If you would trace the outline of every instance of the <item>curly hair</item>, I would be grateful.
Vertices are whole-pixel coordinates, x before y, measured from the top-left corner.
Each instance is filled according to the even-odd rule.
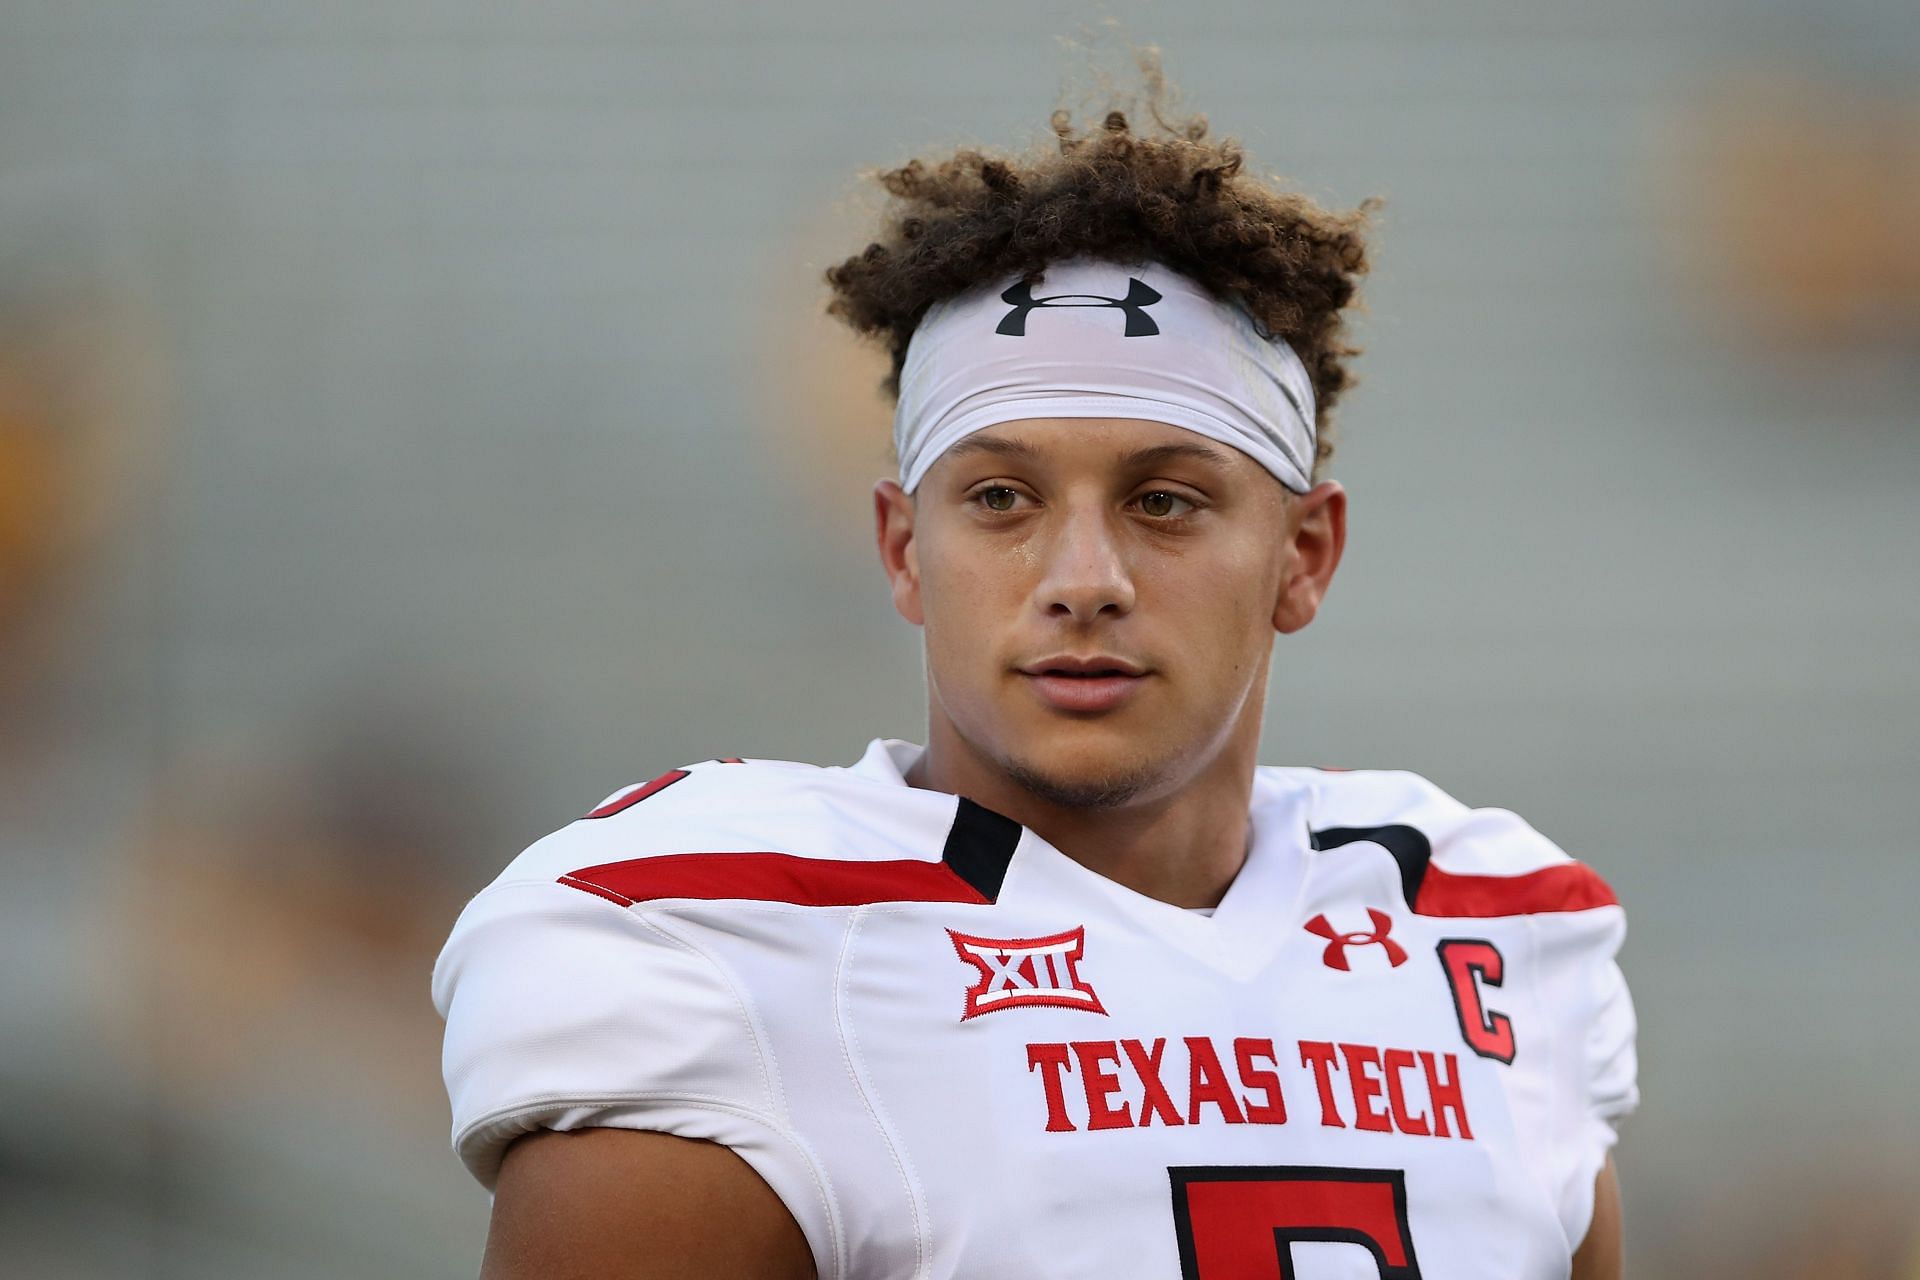
[[[1343,342],[1343,316],[1368,265],[1365,229],[1380,199],[1368,197],[1353,212],[1337,213],[1245,173],[1241,146],[1231,138],[1209,140],[1204,116],[1169,122],[1159,107],[1160,85],[1155,82],[1148,106],[1155,129],[1140,134],[1121,110],[1109,110],[1097,127],[1078,132],[1064,109],[1049,121],[1057,143],[1014,155],[967,148],[935,161],[916,159],[875,176],[890,197],[878,238],[824,273],[833,293],[826,311],[884,346],[892,361],[883,389],[895,397],[910,335],[931,305],[985,283],[1019,274],[1036,281],[1048,262],[1077,256],[1160,261],[1221,298],[1238,302],[1266,332],[1287,340],[1310,374],[1316,402],[1316,477],[1332,453],[1329,411],[1355,380],[1346,363],[1360,350]]]

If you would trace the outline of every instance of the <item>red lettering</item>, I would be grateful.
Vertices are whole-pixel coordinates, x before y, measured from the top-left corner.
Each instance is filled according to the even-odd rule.
[[[1389,1116],[1376,1105],[1381,1096],[1384,1082],[1380,1075],[1380,1050],[1370,1046],[1343,1043],[1339,1047],[1345,1057],[1350,1087],[1356,1111],[1356,1127],[1362,1130],[1378,1132],[1392,1132]]]
[[[1071,1042],[1071,1047],[1079,1060],[1083,1085],[1089,1112],[1088,1129],[1095,1130],[1132,1127],[1133,1123],[1129,1105],[1123,1101],[1116,1109],[1107,1100],[1121,1088],[1118,1075],[1101,1064],[1109,1062],[1117,1066],[1119,1059],[1118,1045],[1113,1041],[1098,1042]]]
[[[1415,1065],[1415,1056],[1405,1049],[1387,1049],[1384,1053],[1384,1069],[1389,1101],[1395,1125],[1401,1132],[1419,1136],[1429,1136],[1430,1130],[1424,1115],[1414,1114],[1409,1110],[1400,1076],[1400,1071],[1412,1069]]]
[[[1165,1125],[1178,1126],[1184,1123],[1160,1079],[1160,1064],[1167,1041],[1163,1038],[1154,1040],[1152,1049],[1148,1050],[1138,1040],[1123,1040],[1120,1045],[1142,1083],[1144,1091],[1140,1106],[1139,1127],[1148,1127],[1157,1114]]]
[[[1255,1059],[1265,1058],[1269,1064],[1277,1066],[1277,1056],[1272,1039],[1237,1038],[1234,1042],[1236,1061],[1243,1087],[1265,1093],[1266,1100],[1258,1103],[1253,1096],[1247,1097],[1245,1114],[1248,1122],[1259,1124],[1284,1124],[1287,1120],[1280,1079],[1276,1070],[1255,1067]]]
[[[1225,1123],[1239,1124],[1247,1122],[1228,1083],[1221,1063],[1208,1037],[1185,1037],[1190,1057],[1190,1085],[1188,1123],[1198,1123],[1202,1105],[1209,1102],[1217,1106]]]
[[[1322,1108],[1322,1123],[1324,1127],[1345,1128],[1345,1123],[1340,1116],[1335,1103],[1330,1074],[1336,1069],[1334,1046],[1328,1042],[1300,1041],[1301,1064],[1312,1068]]]
[[[1037,1068],[1041,1069],[1048,1113],[1046,1132],[1072,1132],[1076,1128],[1067,1114],[1064,1098],[1062,1077],[1065,1072],[1070,1070],[1067,1045],[1058,1043],[1041,1043],[1028,1045],[1028,1068],[1030,1072]]]
[[[1450,983],[1463,1037],[1478,1055],[1511,1064],[1516,1050],[1514,1027],[1509,1016],[1485,1008],[1481,986],[1501,987],[1504,975],[1504,959],[1497,947],[1485,939],[1446,939],[1439,944],[1438,953]]]
[[[1066,1076],[1078,1070],[1086,1101],[1088,1130],[1198,1124],[1207,1105],[1215,1106],[1223,1124],[1287,1124],[1287,1110],[1274,1040],[1241,1036],[1232,1041],[1237,1091],[1210,1036],[1184,1037],[1189,1059],[1188,1102],[1184,1117],[1164,1078],[1167,1038],[1028,1044],[1027,1071],[1040,1074],[1045,1099],[1047,1132],[1078,1131],[1066,1099]],[[1321,1106],[1321,1125],[1332,1129],[1350,1127],[1335,1096],[1336,1075],[1344,1073],[1354,1109],[1352,1126],[1365,1131],[1473,1139],[1457,1054],[1305,1040],[1298,1042],[1301,1064],[1312,1072]],[[1123,1095],[1123,1059],[1142,1088],[1137,1107]],[[1425,1077],[1426,1108],[1406,1076]]]
[[[1440,1137],[1450,1136],[1446,1113],[1452,1110],[1458,1122],[1459,1136],[1463,1139],[1472,1139],[1464,1103],[1457,1057],[1450,1053],[1442,1055],[1452,1077],[1443,1083],[1434,1054],[1423,1050],[1419,1054],[1427,1080],[1435,1132]]]

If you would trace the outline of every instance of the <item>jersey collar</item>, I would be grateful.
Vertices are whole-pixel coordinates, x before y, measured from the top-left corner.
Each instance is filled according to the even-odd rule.
[[[1136,924],[1235,978],[1244,978],[1261,970],[1290,931],[1284,925],[1298,915],[1307,866],[1304,855],[1308,847],[1305,789],[1286,785],[1273,770],[1255,773],[1250,819],[1251,839],[1247,861],[1211,915],[1203,915],[1142,895],[1079,864],[1025,827],[1001,899],[1026,896],[1020,890],[1095,894]],[[874,739],[848,773],[884,784],[909,788],[905,775],[925,748],[902,739]]]
[[[898,739],[874,739],[869,744],[861,758],[848,768],[847,772],[876,781],[903,786],[909,785],[904,774],[925,750],[921,745]]]

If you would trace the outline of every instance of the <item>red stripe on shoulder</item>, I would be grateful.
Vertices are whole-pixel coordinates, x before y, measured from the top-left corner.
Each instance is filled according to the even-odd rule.
[[[1429,864],[1414,906],[1415,913],[1429,916],[1486,918],[1530,914],[1579,911],[1618,904],[1612,889],[1592,868],[1577,862],[1551,866],[1518,876],[1456,875]]]
[[[609,900],[623,907],[634,906],[634,900],[614,890],[590,881],[580,879],[570,873],[558,877],[558,882]]]
[[[702,852],[661,855],[582,868],[559,877],[559,882],[629,906],[639,901],[676,898],[710,900],[733,899],[815,906],[849,906],[898,901],[986,904],[991,901],[943,863],[914,860],[856,861],[817,859],[775,852]]]
[[[675,769],[610,800],[585,815],[587,819],[604,818],[622,812],[688,776],[688,770]]]

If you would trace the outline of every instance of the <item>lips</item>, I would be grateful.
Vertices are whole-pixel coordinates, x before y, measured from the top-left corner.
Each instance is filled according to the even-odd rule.
[[[1119,707],[1136,694],[1146,678],[1147,669],[1136,663],[1108,655],[1060,655],[1038,661],[1019,668],[1020,673],[1043,702],[1060,711],[1085,714],[1106,712]]]

